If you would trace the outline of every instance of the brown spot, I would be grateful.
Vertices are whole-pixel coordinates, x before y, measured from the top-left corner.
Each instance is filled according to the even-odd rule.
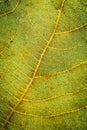
[[[50,86],[50,89],[53,90],[56,88],[54,86]]]

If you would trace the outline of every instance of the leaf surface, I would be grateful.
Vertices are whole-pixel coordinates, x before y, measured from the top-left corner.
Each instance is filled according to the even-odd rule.
[[[87,4],[86,0],[27,0],[23,1],[17,0],[1,0],[0,3],[0,130],[87,130]]]

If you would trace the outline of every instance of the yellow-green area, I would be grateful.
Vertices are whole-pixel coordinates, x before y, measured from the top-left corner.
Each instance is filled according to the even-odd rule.
[[[85,0],[0,0],[0,130],[87,130],[87,1]]]

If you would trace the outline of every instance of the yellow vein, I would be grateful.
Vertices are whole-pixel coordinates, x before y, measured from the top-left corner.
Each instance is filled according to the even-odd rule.
[[[17,66],[13,66],[15,67],[15,72],[18,71],[22,74],[26,76],[30,81],[31,78],[27,75],[29,74],[27,74],[20,70],[22,69],[18,68],[20,67],[16,65]],[[15,62],[14,61],[14,63],[15,63]]]
[[[1,98],[0,101],[0,102],[4,103],[2,102],[7,103],[8,99],[7,101],[8,97],[8,96],[5,96]],[[18,99],[15,97],[16,96],[11,93],[9,93],[9,97],[10,96],[13,96],[16,101]],[[0,98],[2,96],[1,92],[0,94]],[[21,91],[17,90],[20,91],[18,93]],[[13,104],[13,101],[12,102]],[[10,103],[11,103],[11,102],[10,101]]]
[[[87,26],[87,23],[86,23],[82,25],[73,29],[72,29],[62,32],[55,33],[56,35],[69,33],[76,31],[86,26]]]
[[[58,17],[56,22],[55,27],[52,34],[51,35],[51,36],[48,42],[47,43],[47,44],[43,50],[43,51],[38,62],[33,75],[32,78],[26,88],[19,100],[12,110],[7,117],[6,121],[5,121],[3,126],[2,129],[6,127],[5,126],[9,123],[8,122],[11,118],[14,113],[14,109],[15,111],[16,109],[19,105],[19,103],[20,105],[24,97],[28,91],[32,84],[34,80],[40,66],[43,58],[48,48],[54,37],[59,24],[60,19],[62,11],[65,1],[66,0],[62,0],[61,8],[60,8]]]
[[[87,61],[83,61],[78,64],[67,69],[62,71],[52,73],[51,75],[49,72],[49,74],[37,76],[34,78],[39,78],[50,77],[62,74],[73,70],[76,69],[76,68],[81,66],[85,64],[86,62],[87,64]]]
[[[61,48],[57,48],[50,46],[48,47],[51,49],[61,51],[67,51],[78,48],[79,47],[81,47],[86,44],[80,44],[82,45],[73,46],[70,48],[63,48],[65,49]]]
[[[64,96],[67,96],[79,94],[85,91],[86,89],[87,91],[87,88],[84,88],[80,89],[76,91],[68,93],[65,93],[60,95],[56,95],[48,98],[42,99],[33,100],[23,99],[23,101],[25,101],[33,103],[41,103],[47,101],[54,100],[52,99],[60,98]],[[7,104],[4,104],[8,107],[6,108],[14,109],[10,107],[7,103],[8,102],[4,102]],[[6,116],[6,114],[4,112],[0,111],[0,112]],[[15,99],[18,101],[18,98]]]
[[[19,69],[18,70],[20,69],[18,65],[17,66],[16,62],[13,61],[14,65],[18,67],[15,67]],[[32,70],[34,70],[34,68],[28,64],[28,67]],[[31,79],[29,76],[28,77]]]
[[[39,103],[52,100],[60,97],[74,95],[79,94],[85,90],[87,90],[87,88],[83,88],[74,92],[61,94],[62,95],[57,95],[47,98],[43,99],[31,100],[27,99],[23,99],[23,101],[35,103]]]
[[[0,17],[8,15],[14,12],[17,8],[20,2],[20,0],[18,0],[18,1],[14,8],[10,11],[6,12],[2,14],[0,14]]]
[[[63,116],[69,114],[73,113],[78,112],[84,109],[87,109],[87,105],[82,107],[81,107],[77,109],[72,110],[74,109],[68,111],[57,114],[51,115],[39,115],[29,114],[25,112],[21,112],[13,109],[13,108],[10,107],[11,110],[15,112],[14,113],[20,114],[21,115],[30,116],[36,118],[51,118]]]
[[[30,130],[24,125],[18,125],[8,121],[8,125],[9,124],[15,127],[25,128],[26,130]],[[85,108],[85,107],[81,109],[80,107],[79,111],[83,109]],[[75,110],[74,112],[70,112],[72,113],[76,112]],[[62,116],[62,113],[59,115]],[[67,113],[65,113],[65,114],[69,114]],[[87,105],[86,107],[87,108]],[[77,111],[78,113],[78,110]],[[57,114],[57,116],[58,116],[58,115]],[[63,113],[63,114],[64,114],[64,113]]]
[[[44,35],[42,35],[42,32],[38,30],[37,31],[38,33],[41,38],[46,42],[48,42],[48,41]],[[31,22],[31,24],[33,27],[36,23]],[[36,26],[38,26],[37,24]]]

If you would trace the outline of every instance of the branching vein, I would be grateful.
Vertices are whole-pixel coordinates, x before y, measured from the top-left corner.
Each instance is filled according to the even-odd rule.
[[[87,23],[86,23],[82,25],[73,29],[72,29],[62,32],[55,33],[56,35],[69,33],[76,31],[83,28],[83,27],[87,26]]]
[[[51,35],[51,36],[46,45],[42,52],[42,53],[37,64],[33,75],[30,81],[25,90],[21,96],[19,100],[16,105],[15,105],[11,111],[8,115],[6,121],[5,121],[3,126],[2,129],[4,129],[8,123],[9,119],[10,120],[17,108],[22,102],[22,101],[29,89],[32,85],[33,83],[39,68],[43,59],[46,52],[54,37],[59,24],[60,19],[63,8],[65,1],[66,0],[62,0],[61,8],[60,8],[58,16],[55,27]]]
[[[34,78],[39,78],[50,77],[62,74],[73,70],[77,68],[78,67],[79,67],[87,63],[87,61],[84,61],[80,62],[80,63],[76,65],[66,69],[62,71],[52,73],[51,75],[49,72],[49,74],[37,76]]]
[[[61,94],[62,95],[56,95],[48,98],[42,99],[32,100],[26,99],[22,99],[27,102],[39,103],[52,100],[60,97],[66,96],[75,95],[80,93],[86,90],[87,90],[87,88],[83,88],[74,92]]]

